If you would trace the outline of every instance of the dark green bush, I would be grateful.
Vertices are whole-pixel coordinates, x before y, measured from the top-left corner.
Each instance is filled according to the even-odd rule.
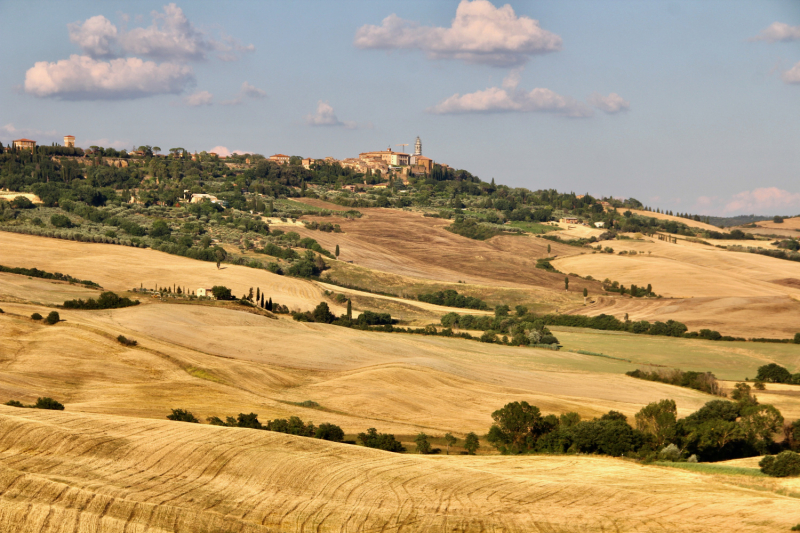
[[[397,453],[404,452],[405,449],[400,442],[395,439],[394,435],[378,433],[375,428],[369,428],[366,433],[362,433],[358,434],[358,438],[364,446]]]
[[[773,477],[787,477],[800,475],[800,454],[788,450],[780,453],[776,456],[769,455],[764,457],[759,463],[762,472]]]
[[[57,401],[51,398],[47,397],[39,397],[37,401],[32,407],[39,409],[58,410],[64,410],[64,405]]]
[[[322,423],[315,431],[314,437],[318,439],[336,442],[342,442],[344,439],[344,432],[340,427],[334,424],[326,423]]]
[[[101,294],[97,300],[91,298],[85,301],[80,299],[65,301],[63,307],[67,309],[83,309],[88,310],[105,309],[122,308],[137,305],[141,302],[132,300],[126,297],[121,297],[110,291],[106,291]]]
[[[118,342],[123,345],[126,346],[132,347],[137,345],[139,343],[135,340],[127,338],[120,334],[117,338]]]
[[[42,320],[42,315],[37,312],[36,312],[31,315],[31,319],[36,320]]]
[[[60,317],[58,312],[54,311],[51,311],[45,319],[45,323],[52,325],[60,321]]]
[[[199,423],[199,421],[192,413],[187,410],[181,409],[172,409],[172,413],[169,415],[167,415],[167,419],[175,421],[179,421],[193,423]]]

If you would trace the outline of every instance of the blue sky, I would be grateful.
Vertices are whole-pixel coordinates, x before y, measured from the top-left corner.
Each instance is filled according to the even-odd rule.
[[[190,150],[222,150],[342,158],[422,138],[424,153],[435,160],[508,185],[637,198],[645,204],[678,211],[718,214],[800,214],[800,1],[550,1],[528,2],[449,1],[367,2],[306,0],[297,2],[26,2],[0,1],[0,102],[0,142],[26,136],[44,144],[75,134],[78,145],[183,147]]]

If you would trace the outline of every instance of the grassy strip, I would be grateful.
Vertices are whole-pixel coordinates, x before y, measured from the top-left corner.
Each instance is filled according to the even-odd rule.
[[[566,350],[568,351],[579,354],[606,358],[631,363],[632,361],[628,359],[620,358],[599,353],[583,350]]]
[[[757,468],[740,467],[736,467],[724,465],[719,465],[711,463],[694,463],[678,462],[658,461],[651,464],[681,469],[707,474],[732,475],[737,475],[755,477],[768,477]]]

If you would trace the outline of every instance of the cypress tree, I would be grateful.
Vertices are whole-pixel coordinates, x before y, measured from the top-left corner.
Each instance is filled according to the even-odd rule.
[[[256,289],[256,300],[260,300],[260,289],[258,286]]]
[[[268,306],[269,311],[274,311],[274,308],[272,299],[270,296]]]
[[[348,299],[347,306],[347,315],[348,321],[352,321],[352,306],[351,301],[352,300]]]
[[[340,254],[340,249],[338,243],[335,248],[335,255],[338,259],[338,257]]]

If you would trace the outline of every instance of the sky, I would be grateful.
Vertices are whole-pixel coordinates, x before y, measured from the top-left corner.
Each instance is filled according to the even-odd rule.
[[[379,149],[410,150],[419,135],[425,156],[509,186],[635,198],[651,207],[707,215],[800,215],[800,0],[615,1],[611,0],[493,1],[230,1],[152,2],[0,0],[0,142],[26,137],[46,145],[74,134],[77,146],[185,148],[190,151],[241,152],[343,158]]]

